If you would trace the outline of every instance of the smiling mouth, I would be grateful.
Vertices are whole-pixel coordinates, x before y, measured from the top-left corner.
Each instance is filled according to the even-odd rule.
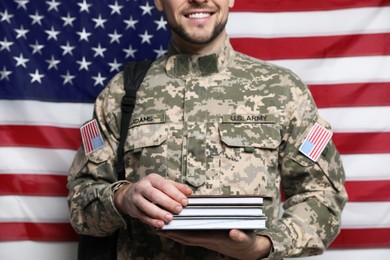
[[[207,18],[211,16],[213,14],[209,13],[193,13],[185,16],[190,19],[198,19]]]

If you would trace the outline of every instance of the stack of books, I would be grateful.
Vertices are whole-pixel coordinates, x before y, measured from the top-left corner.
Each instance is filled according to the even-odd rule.
[[[259,196],[192,196],[187,199],[189,200],[188,204],[179,214],[175,215],[172,221],[164,226],[161,230],[214,230],[231,229],[254,230],[261,230],[266,228],[266,217],[263,212],[263,198]]]

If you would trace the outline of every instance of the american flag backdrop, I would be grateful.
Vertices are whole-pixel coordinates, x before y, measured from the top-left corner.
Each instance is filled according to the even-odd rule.
[[[113,75],[121,70],[124,61],[153,59],[164,54],[170,37],[166,22],[150,0],[1,0],[0,5],[0,260],[25,259],[76,259],[77,237],[69,224],[66,200],[66,173],[81,142],[79,127],[91,118],[94,99]],[[326,254],[312,259],[390,259],[390,11],[390,0],[236,0],[228,21],[228,32],[235,50],[290,68],[308,84],[323,117],[334,126],[333,139],[342,155],[347,175],[346,187],[350,197],[342,217],[342,231]]]

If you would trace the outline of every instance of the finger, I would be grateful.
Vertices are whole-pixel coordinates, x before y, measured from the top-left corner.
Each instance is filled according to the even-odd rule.
[[[174,199],[180,203],[183,198],[184,200],[187,196],[191,195],[192,191],[187,185],[169,180],[166,179],[159,175],[155,174],[151,174],[150,176],[149,174],[151,184],[156,188],[162,191],[173,199]]]
[[[140,211],[137,218],[142,222],[148,225],[153,227],[158,228],[158,229],[163,227],[165,223],[161,220],[159,219],[155,219],[150,217],[144,213]]]
[[[180,213],[183,207],[182,204],[177,201],[177,200],[173,199],[168,195],[162,191],[157,188],[153,187],[147,191],[143,194],[146,199],[152,204],[160,206],[160,209],[163,209],[168,211],[174,214],[176,214]]]
[[[153,203],[146,199],[141,196],[135,198],[133,202],[136,208],[135,212],[137,212],[139,216],[132,216],[138,218],[144,222],[145,222],[154,226],[156,225],[156,222],[158,222],[158,227],[160,228],[164,225],[164,221],[166,223],[172,221],[173,217],[171,213],[159,207]]]
[[[181,191],[184,195],[189,196],[191,195],[193,191],[192,190],[189,186],[181,183],[175,182],[173,182],[177,189]]]
[[[181,211],[182,207],[188,204],[187,194],[189,195],[193,192],[189,187],[183,184],[177,183],[170,180],[167,180],[156,174],[148,175],[150,183],[155,189],[149,189],[147,194],[144,195],[150,200],[164,207],[171,212],[175,213],[179,213]]]
[[[244,232],[240,230],[236,229],[232,229],[231,231],[230,229],[229,236],[231,240],[238,242],[248,242],[250,239],[250,237]]]
[[[182,205],[176,201],[166,194],[161,190],[159,183],[164,183],[167,185],[168,182],[172,186],[174,185],[169,181],[156,174],[150,174],[144,178],[139,181],[133,188],[133,192],[132,199],[135,204],[142,210],[147,212],[148,208],[147,204],[152,203],[157,204],[161,206],[165,209],[173,213],[178,213],[182,210]]]

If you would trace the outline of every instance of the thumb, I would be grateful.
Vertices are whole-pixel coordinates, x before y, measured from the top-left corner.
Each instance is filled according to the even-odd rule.
[[[248,235],[245,233],[241,231],[236,229],[231,229],[229,233],[229,237],[234,241],[239,242],[246,242],[244,241],[248,240]]]

